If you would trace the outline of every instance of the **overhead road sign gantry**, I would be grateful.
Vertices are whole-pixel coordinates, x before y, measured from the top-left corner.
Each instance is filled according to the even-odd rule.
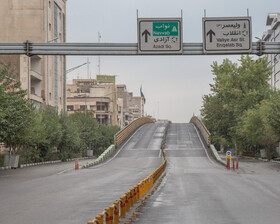
[[[251,17],[217,17],[219,18],[213,17],[208,18],[202,18],[203,24],[203,52],[206,54],[227,54],[229,53],[234,54],[247,54],[251,53],[252,49],[251,24]]]
[[[24,54],[29,56],[36,55],[89,55],[96,56],[100,55],[105,56],[135,56],[139,55],[138,50],[138,43],[40,43],[28,42],[28,44],[24,43],[9,43],[0,43],[0,55],[9,55]],[[252,50],[249,54],[259,55],[268,54],[280,54],[280,42],[271,42],[260,41],[252,43]],[[203,43],[183,43],[183,51],[182,55],[206,55],[203,50]],[[223,55],[229,55],[236,54],[236,52],[230,52],[226,51]],[[149,53],[146,55],[154,55],[153,53]]]
[[[141,54],[183,54],[182,39],[182,18],[138,18],[138,53]]]

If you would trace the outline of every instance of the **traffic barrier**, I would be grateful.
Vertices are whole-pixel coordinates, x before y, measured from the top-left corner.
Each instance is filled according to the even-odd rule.
[[[114,210],[113,219],[114,223],[112,224],[118,224],[119,220],[119,214],[120,216],[119,212],[120,214],[119,207],[119,202],[117,199],[114,203],[113,208],[114,206]]]
[[[230,159],[227,158],[227,169],[230,169]]]
[[[237,157],[236,159],[236,168],[237,170],[239,166],[239,162]]]
[[[82,166],[82,168],[87,168],[92,166],[97,165],[104,161],[113,153],[115,149],[115,145],[112,145],[108,147],[94,162],[88,163]]]
[[[122,196],[121,195],[120,199],[115,201],[113,205],[105,209],[103,212],[96,216],[94,220],[88,222],[88,224],[95,224],[93,223],[104,224],[103,219],[105,216],[105,224],[119,224],[119,218],[125,218],[126,214],[130,211],[131,207],[145,195],[153,186],[165,170],[167,162],[165,156],[164,147],[166,140],[167,132],[170,122],[169,122],[165,130],[165,131],[161,147],[163,157],[164,161],[153,173],[149,175],[138,183],[138,184],[133,187]],[[151,196],[150,192],[145,199]]]
[[[121,196],[120,199],[120,217],[123,218],[125,217],[126,213],[126,208],[125,205],[126,207],[125,199],[126,201],[126,196]]]
[[[209,147],[211,143],[211,135],[207,128],[206,127],[203,123],[197,116],[193,116],[190,121],[190,123],[193,123],[199,130],[204,140],[207,144]]]

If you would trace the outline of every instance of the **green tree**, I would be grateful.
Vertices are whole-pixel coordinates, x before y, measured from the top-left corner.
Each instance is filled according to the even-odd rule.
[[[88,149],[96,149],[97,145],[97,140],[100,134],[98,131],[98,127],[99,125],[98,123],[91,112],[84,113],[82,112],[78,112],[71,115],[70,116],[73,121],[78,129],[80,141],[80,152],[84,154],[85,156],[87,148]]]
[[[269,97],[271,93],[268,82],[269,77],[271,73],[271,67],[268,66],[267,58],[260,59],[256,61],[252,60],[252,58],[248,56],[242,56],[240,60],[240,65],[233,63],[226,58],[220,66],[215,61],[212,66],[212,70],[214,77],[214,84],[210,84],[211,90],[211,94],[203,96],[203,105],[201,111],[205,124],[213,135],[214,143],[219,144],[223,141],[226,140],[228,144],[232,146],[236,143],[237,135],[236,125],[240,117],[248,110],[253,108],[263,100]]]
[[[44,129],[46,133],[46,138],[44,142],[43,141],[40,147],[41,151],[41,157],[45,157],[55,149],[58,147],[61,141],[62,135],[62,126],[60,122],[60,118],[57,109],[47,106],[45,110],[41,110],[40,113],[42,113],[42,124]]]
[[[5,64],[1,63],[0,66],[0,142],[4,142],[11,150],[14,149],[14,150],[18,149],[23,145],[24,141],[24,136],[32,121],[31,113],[35,110],[30,103],[26,98],[26,91],[21,90],[21,84],[13,79],[15,76],[9,64]]]
[[[59,146],[58,146],[60,150],[64,157],[65,158],[70,158],[72,153],[75,152],[80,152],[76,150],[79,149],[81,142],[79,134],[79,129],[76,122],[69,116],[65,113],[61,113],[60,118],[60,122],[62,129],[62,135],[61,140]]]

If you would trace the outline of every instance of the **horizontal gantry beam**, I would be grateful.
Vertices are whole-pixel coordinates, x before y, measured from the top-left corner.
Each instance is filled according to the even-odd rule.
[[[27,41],[23,43],[0,43],[0,54],[24,54],[29,56],[36,55],[109,55],[113,56],[130,55],[140,55],[138,52],[138,43],[34,43]],[[253,42],[252,47],[252,51],[244,54],[253,54],[257,55],[270,54],[280,54],[280,42],[263,42]],[[183,43],[183,53],[177,55],[208,55],[203,52],[203,43]],[[222,55],[241,54],[240,52],[238,53],[231,52],[227,53],[211,53],[213,52],[207,54],[216,55]],[[156,53],[144,54],[147,55],[161,55],[161,52],[154,52]]]

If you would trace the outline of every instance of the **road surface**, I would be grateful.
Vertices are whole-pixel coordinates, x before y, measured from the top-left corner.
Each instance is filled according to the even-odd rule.
[[[203,145],[198,137],[195,129],[192,124],[171,124],[169,130],[167,139],[166,152],[168,162],[167,175],[164,179],[158,191],[153,195],[142,209],[135,223],[140,224],[160,223],[177,224],[181,223],[192,224],[224,224],[228,223],[233,224],[265,224],[263,223],[275,224],[280,222],[280,171],[279,164],[273,164],[269,167],[263,163],[245,163],[241,162],[239,171],[228,171],[222,166],[209,159]]]
[[[84,224],[91,220],[106,207],[110,206],[117,199],[137,183],[155,170],[162,162],[160,155],[160,147],[163,134],[164,134],[165,124],[146,124],[139,129],[121,150],[114,159],[103,164],[87,169],[76,171],[65,164],[60,168],[58,164],[44,166],[30,167],[22,169],[4,171],[0,172],[0,223],[11,224],[30,224],[34,223],[47,224],[51,223],[68,224]]]

